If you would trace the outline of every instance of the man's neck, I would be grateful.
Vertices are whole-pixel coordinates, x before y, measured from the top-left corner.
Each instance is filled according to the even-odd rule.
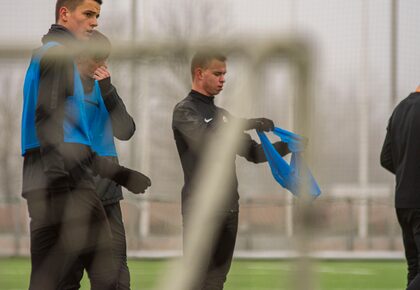
[[[193,84],[192,86],[192,90],[193,90],[205,96],[210,97],[214,97],[209,94],[202,88],[198,86]]]
[[[65,30],[75,38],[76,38],[73,32],[67,27],[66,23],[59,21],[56,23],[52,25],[55,26],[57,28],[62,28],[60,29]]]

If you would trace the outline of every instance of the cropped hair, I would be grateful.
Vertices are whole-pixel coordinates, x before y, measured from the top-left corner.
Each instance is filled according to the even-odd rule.
[[[197,68],[201,68],[206,69],[209,65],[212,60],[217,60],[223,62],[227,61],[227,57],[221,53],[208,51],[200,51],[195,54],[192,59],[191,64],[191,74],[193,79],[194,77],[194,73]]]
[[[86,0],[57,0],[56,4],[55,17],[56,22],[58,22],[59,16],[59,11],[61,7],[66,7],[71,11],[73,11],[85,1]],[[102,0],[93,0],[96,2],[101,5],[102,5]]]

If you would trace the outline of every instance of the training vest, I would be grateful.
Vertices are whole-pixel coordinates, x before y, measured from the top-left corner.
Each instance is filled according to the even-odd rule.
[[[96,152],[100,156],[112,156],[117,157],[117,154],[114,142],[113,130],[111,120],[109,114],[102,97],[99,85],[97,80],[95,80],[93,89],[91,93],[85,95],[85,102],[87,119],[90,126],[90,134],[91,144],[92,150]]]
[[[48,42],[37,51],[33,55],[28,69],[26,75],[24,85],[24,93],[23,108],[21,128],[21,145],[22,155],[25,155],[27,150],[39,147],[40,145],[36,132],[35,123],[35,115],[38,97],[40,73],[40,63],[43,56],[49,48],[60,45],[58,42]],[[64,142],[69,143],[75,143],[91,146],[90,136],[85,107],[83,86],[80,77],[76,64],[74,64],[74,81],[73,96],[68,96],[65,101],[64,116],[63,124]]]
[[[273,176],[280,185],[288,190],[293,194],[297,196],[300,192],[300,188],[306,184],[306,188],[309,195],[313,197],[317,197],[322,193],[317,182],[303,160],[302,153],[304,150],[304,138],[298,135],[280,128],[276,127],[272,132],[276,135],[281,138],[282,141],[288,144],[288,148],[292,153],[290,164],[286,162],[276,150],[264,132],[257,132],[259,137]]]

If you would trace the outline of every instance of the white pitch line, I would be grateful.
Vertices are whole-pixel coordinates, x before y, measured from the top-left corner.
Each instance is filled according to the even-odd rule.
[[[340,274],[353,275],[374,275],[375,273],[374,271],[366,269],[337,269],[332,267],[328,267],[324,266],[318,267],[314,266],[314,271],[320,273]],[[296,269],[292,266],[286,265],[273,265],[271,266],[249,266],[248,269],[258,270],[275,271],[293,271]]]
[[[271,266],[263,265],[251,265],[246,268],[253,270],[273,270],[277,271],[279,270],[286,271],[290,271],[293,269],[289,266],[285,265],[269,265]]]
[[[290,290],[290,288],[280,288],[276,287],[264,288],[259,287],[243,288],[242,287],[238,289],[243,290]],[[229,290],[229,286],[228,288],[225,289],[228,290]],[[392,290],[394,289],[389,289]],[[387,288],[386,290],[388,290]]]
[[[367,288],[369,289],[365,288],[356,288],[350,287],[352,288],[335,288],[335,290],[401,290],[401,288]]]
[[[374,275],[375,273],[376,272],[366,269],[336,269],[332,267],[328,267],[322,266],[320,267],[315,269],[316,272],[324,273],[337,274],[357,275]]]
[[[356,288],[350,287],[352,288],[334,288],[334,290],[402,290],[399,288],[368,288],[370,289],[362,288]],[[290,288],[277,288],[279,287],[265,288],[255,287],[249,288],[240,288],[240,290],[290,290]]]

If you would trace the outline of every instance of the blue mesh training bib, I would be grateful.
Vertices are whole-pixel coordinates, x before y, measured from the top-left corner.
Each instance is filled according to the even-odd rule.
[[[113,130],[111,120],[107,109],[103,100],[98,82],[95,79],[95,83],[91,93],[85,96],[85,102],[87,118],[90,128],[90,135],[92,150],[96,152],[100,156],[112,156],[117,157],[117,153],[114,142]]]
[[[44,45],[33,55],[28,69],[26,75],[24,85],[24,94],[22,119],[21,128],[21,151],[23,156],[28,149],[36,148],[40,146],[35,127],[35,115],[38,97],[40,73],[40,63],[43,56],[49,48],[60,45],[58,42],[49,42]],[[83,85],[76,65],[74,63],[74,81],[73,96],[66,97],[65,106],[65,112],[63,126],[64,138],[63,142],[84,144],[89,146],[91,145],[88,126],[85,109]]]

